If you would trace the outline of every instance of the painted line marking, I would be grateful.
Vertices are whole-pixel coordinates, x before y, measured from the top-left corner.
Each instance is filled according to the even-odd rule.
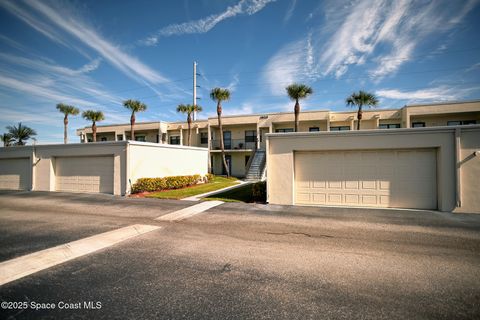
[[[82,239],[40,251],[13,259],[0,263],[0,286],[13,281],[40,271],[111,246],[124,241],[160,228],[159,226],[136,224]]]
[[[154,220],[169,221],[179,221],[188,218],[205,211],[216,206],[223,204],[225,202],[219,201],[206,201],[180,210],[158,217]]]

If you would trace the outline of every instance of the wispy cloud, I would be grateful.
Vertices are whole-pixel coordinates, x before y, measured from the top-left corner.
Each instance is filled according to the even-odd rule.
[[[72,14],[69,9],[51,6],[41,2],[35,1],[24,1],[22,7],[17,5],[18,2],[8,1],[2,1],[1,4],[10,12],[52,40],[70,46],[64,39],[65,37],[59,31],[64,32],[74,37],[84,45],[92,49],[102,56],[108,62],[129,77],[139,82],[146,81],[152,84],[158,84],[169,80],[143,63],[138,59],[121,50],[118,46],[105,39],[90,26],[77,17]]]
[[[205,18],[201,19],[178,24],[173,24],[165,27],[156,32],[156,33],[141,41],[142,44],[151,46],[157,44],[160,38],[177,35],[206,33],[216,26],[216,25],[224,20],[243,14],[248,15],[252,15],[263,9],[268,4],[277,0],[242,0],[235,5],[230,6],[224,11],[218,14],[213,14]]]
[[[226,88],[230,91],[233,92],[236,90],[237,86],[238,85],[240,81],[239,76],[238,74],[234,74],[231,81]]]
[[[292,0],[288,8],[283,20],[284,24],[288,22],[291,18],[295,9],[297,2],[297,0]]]
[[[288,81],[311,81],[327,76],[341,77],[353,66],[363,66],[372,79],[379,79],[395,73],[403,65],[413,58],[413,53],[425,38],[435,33],[439,35],[451,30],[458,23],[478,4],[479,0],[459,1],[442,0],[433,2],[422,2],[411,0],[365,0],[347,1],[329,0],[324,5],[325,22],[320,28],[314,29],[305,37],[284,46],[271,58],[264,69],[264,78],[271,83],[271,93],[278,94],[283,91],[282,85],[274,85],[280,79]]]
[[[376,93],[379,97],[384,98],[398,100],[406,100],[411,103],[411,102],[428,101],[444,101],[459,100],[464,98],[474,91],[478,91],[480,87],[465,87],[439,86],[440,87],[422,89],[410,91],[404,91],[396,89],[387,89],[377,90]]]

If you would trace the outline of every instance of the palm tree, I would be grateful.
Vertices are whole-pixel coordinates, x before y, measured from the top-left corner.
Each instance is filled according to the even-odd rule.
[[[96,132],[97,128],[96,126],[96,122],[101,121],[105,119],[104,115],[101,111],[87,110],[82,113],[82,117],[87,120],[92,121],[92,126],[93,142],[96,142]]]
[[[12,134],[6,133],[2,133],[4,134],[0,135],[0,139],[3,143],[4,148],[5,147],[8,147],[12,145],[10,144],[14,141],[11,135]]]
[[[299,119],[300,107],[299,100],[302,99],[306,98],[308,96],[313,93],[313,92],[312,88],[303,84],[298,84],[294,83],[286,87],[286,90],[289,97],[293,100],[295,100],[294,112],[295,118],[295,132],[298,132],[299,124]]]
[[[222,124],[221,120],[222,110],[221,102],[226,101],[230,99],[230,92],[228,89],[218,88],[219,87],[211,89],[210,96],[212,100],[217,102],[217,113],[218,121],[220,136],[220,143],[222,158],[223,165],[227,174],[228,178],[230,175],[229,169],[226,162],[224,145],[223,132]]]
[[[135,140],[134,130],[135,120],[135,113],[145,111],[147,108],[147,106],[139,101],[130,99],[123,102],[123,106],[132,111],[130,120],[131,128],[131,140]]]
[[[56,105],[57,110],[64,114],[64,144],[67,144],[68,140],[67,136],[68,126],[68,116],[71,115],[78,115],[80,111],[79,109],[73,106],[68,105],[61,103],[60,103]]]
[[[26,144],[26,140],[30,139],[31,138],[37,134],[35,130],[27,126],[25,126],[18,122],[18,126],[7,126],[7,130],[9,131],[9,134],[16,145],[22,146]]]
[[[190,105],[188,104],[186,105],[181,104],[177,106],[177,112],[180,112],[184,114],[187,114],[188,136],[187,145],[190,146],[191,139],[191,135],[192,113],[196,112],[200,112],[203,110],[201,106],[195,105]]]
[[[358,121],[357,122],[357,130],[360,130],[360,123],[362,119],[363,109],[362,111],[363,106],[374,107],[378,106],[378,99],[374,94],[370,93],[360,90],[357,94],[357,92],[352,93],[349,97],[346,98],[346,102],[347,106],[352,106],[350,107],[356,106],[358,107],[357,116]]]

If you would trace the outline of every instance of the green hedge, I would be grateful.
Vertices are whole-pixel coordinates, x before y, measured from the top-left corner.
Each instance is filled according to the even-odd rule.
[[[133,184],[131,193],[149,192],[182,188],[196,184],[201,181],[202,181],[202,177],[199,175],[193,175],[189,176],[173,176],[161,178],[140,178]]]

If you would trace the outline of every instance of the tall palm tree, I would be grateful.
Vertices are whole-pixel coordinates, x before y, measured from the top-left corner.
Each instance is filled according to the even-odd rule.
[[[357,116],[358,121],[357,122],[357,130],[360,130],[360,123],[362,119],[363,109],[364,106],[372,107],[376,107],[379,103],[378,99],[374,94],[370,93],[360,90],[357,94],[357,92],[352,93],[349,97],[346,98],[346,102],[347,106],[352,106],[350,107],[356,106],[358,107]]]
[[[216,87],[212,89],[210,93],[210,97],[212,100],[217,102],[217,113],[218,121],[220,136],[220,143],[222,159],[223,165],[228,178],[230,175],[229,168],[228,168],[225,156],[225,152],[223,135],[223,131],[221,119],[222,113],[222,107],[221,102],[230,100],[230,90]]]
[[[196,112],[200,112],[203,110],[201,106],[188,104],[186,105],[181,104],[177,106],[177,112],[180,112],[184,114],[187,114],[188,136],[187,141],[187,145],[190,146],[191,140],[191,131],[192,117],[192,113]]]
[[[92,126],[93,142],[96,142],[96,132],[97,128],[96,123],[105,119],[104,115],[101,111],[87,110],[82,113],[82,117],[87,120],[92,121]]]
[[[295,132],[298,132],[299,126],[299,119],[300,107],[299,100],[305,98],[313,93],[313,92],[312,88],[306,85],[302,84],[298,84],[294,83],[286,87],[286,89],[287,93],[290,98],[291,99],[295,101],[294,111],[295,119]]]
[[[73,106],[60,103],[56,105],[57,110],[64,114],[64,144],[67,144],[68,140],[67,134],[68,128],[68,116],[71,115],[78,115],[80,111],[79,109]]]
[[[12,145],[10,144],[14,141],[11,135],[12,134],[6,133],[2,133],[4,134],[0,135],[0,139],[3,143],[4,148],[5,147],[8,147]]]
[[[135,120],[136,122],[135,113],[138,112],[142,112],[146,110],[147,106],[143,103],[137,100],[132,100],[130,99],[123,102],[123,105],[132,112],[131,115],[130,121],[131,127],[131,140],[135,140],[134,130]]]
[[[37,134],[35,130],[27,126],[22,125],[21,123],[18,123],[18,126],[7,126],[7,130],[9,131],[9,134],[16,145],[22,146],[25,145],[27,140],[31,138]]]

